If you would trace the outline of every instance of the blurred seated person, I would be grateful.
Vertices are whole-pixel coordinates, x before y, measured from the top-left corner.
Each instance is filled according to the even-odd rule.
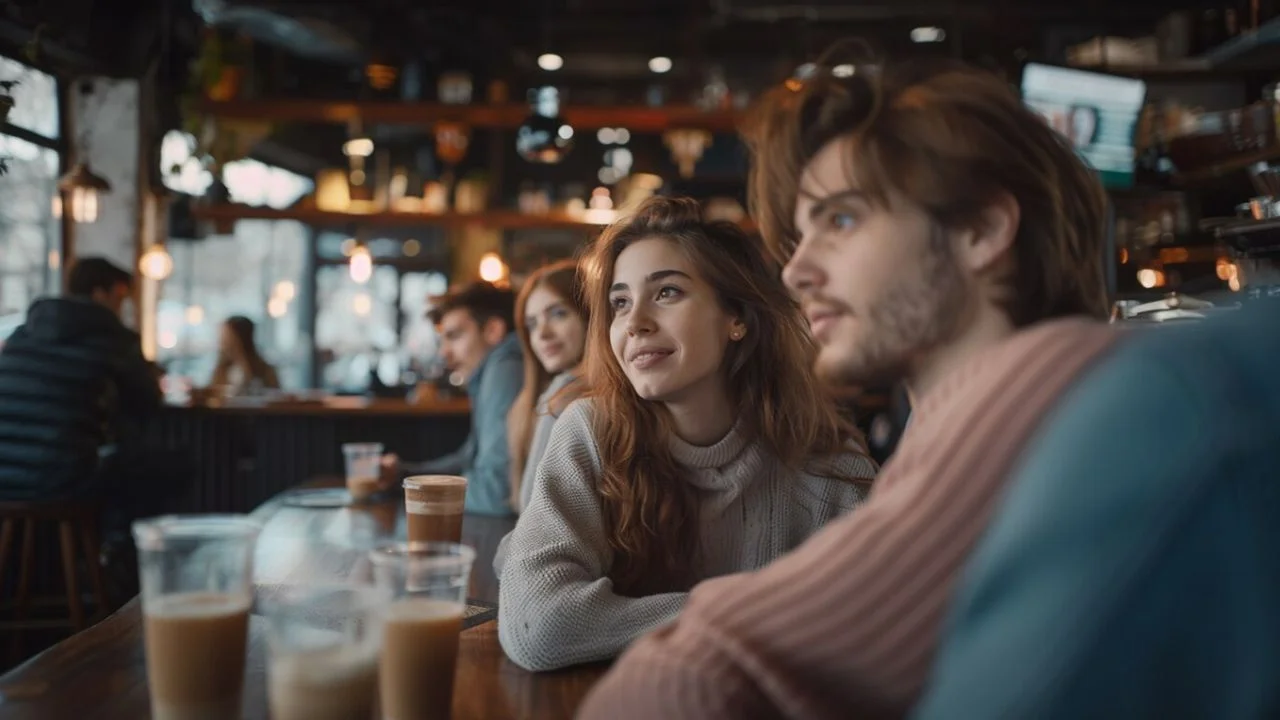
[[[1238,314],[1191,325],[1134,330],[1133,339],[1079,383],[1030,446],[987,533],[970,560],[953,604],[926,696],[915,712],[918,718],[1220,718],[1225,720],[1280,717],[1280,487],[1280,381],[1274,362],[1280,354],[1280,307],[1266,301]]]
[[[274,368],[262,358],[256,346],[255,337],[255,323],[245,316],[233,316],[226,319],[221,326],[217,361],[210,383],[211,388],[228,396],[258,395],[263,390],[280,388],[278,376]]]
[[[143,425],[162,403],[158,368],[143,356],[139,335],[121,322],[120,312],[133,287],[133,275],[101,257],[81,258],[70,270],[67,296],[37,299],[30,307],[27,318],[0,350],[0,500],[19,501],[100,495],[107,503],[106,531],[127,534],[129,520],[163,511],[191,475],[171,453],[143,448]]]
[[[516,302],[516,317],[523,321],[515,329],[523,350],[525,373],[521,391],[508,417],[513,505],[521,512],[530,502],[537,469],[548,447],[552,429],[565,408],[583,392],[581,363],[584,357],[589,310],[583,297],[577,263],[571,260],[545,266],[532,273],[522,286]]]
[[[507,417],[523,385],[523,360],[519,342],[514,332],[514,293],[485,282],[475,282],[445,296],[428,314],[441,337],[441,354],[449,370],[466,379],[471,406],[471,433],[459,449],[442,457],[422,462],[405,462],[391,454],[383,459],[383,485],[390,485],[405,475],[432,474],[461,474],[468,480],[465,505],[466,513],[503,516],[512,514]]]

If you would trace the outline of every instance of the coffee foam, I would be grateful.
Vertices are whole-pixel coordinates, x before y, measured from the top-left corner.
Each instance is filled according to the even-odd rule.
[[[423,598],[413,598],[396,601],[387,608],[387,622],[404,621],[429,621],[464,617],[466,610],[465,604],[443,600]]]
[[[407,514],[424,515],[455,515],[464,513],[464,502],[458,501],[443,501],[427,502],[406,500],[406,510]]]
[[[412,476],[405,479],[403,485],[408,489],[412,489],[416,487],[425,487],[456,486],[465,487],[467,484],[466,478],[459,476],[435,475],[433,476]]]
[[[144,614],[148,616],[174,619],[222,617],[250,611],[251,599],[243,595],[202,592],[189,592],[172,594],[150,599],[144,599]]]

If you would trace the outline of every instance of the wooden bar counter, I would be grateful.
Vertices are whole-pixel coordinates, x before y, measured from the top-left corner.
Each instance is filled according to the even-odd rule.
[[[89,717],[104,720],[133,720],[150,717],[140,600],[136,598],[112,616],[39,655],[0,678],[0,716],[8,720],[44,720]],[[300,507],[279,496],[253,513],[265,524],[257,549],[255,584],[259,602],[283,585],[319,581],[359,554],[349,552],[387,538],[404,538],[405,522],[402,497],[397,493],[377,503],[338,509]],[[554,720],[571,718],[584,696],[606,669],[600,664],[552,673],[530,674],[507,660],[497,640],[497,627],[491,610],[472,619],[477,623],[462,632],[451,720]],[[501,538],[514,526],[514,519],[470,516],[464,519],[463,542],[477,549],[469,593],[477,610],[497,605],[497,581],[492,569],[493,556]],[[266,689],[267,652],[263,619],[256,613],[251,617],[242,720],[268,720]]]
[[[426,460],[454,450],[463,443],[469,430],[469,404],[465,399],[443,400],[425,404],[410,404],[402,400],[335,397],[312,401],[243,402],[213,407],[166,406],[148,425],[148,445],[182,457],[193,476],[191,483],[172,508],[174,512],[247,512],[283,491],[318,475],[334,475],[343,473],[342,444],[348,442],[381,441],[388,451],[408,460]]]

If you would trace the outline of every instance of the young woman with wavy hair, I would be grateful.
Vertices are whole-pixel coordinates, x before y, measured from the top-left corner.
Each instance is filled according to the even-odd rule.
[[[508,436],[511,465],[512,507],[522,511],[529,501],[533,484],[533,475],[546,449],[556,418],[579,393],[588,313],[582,295],[576,261],[562,261],[538,269],[524,282],[516,301],[516,331],[524,356],[524,380],[522,388],[508,415]]]
[[[581,265],[590,315],[587,340],[587,396],[569,406],[555,424],[546,455],[536,472],[531,501],[500,554],[499,638],[510,659],[530,670],[544,670],[613,657],[640,635],[675,618],[689,589],[703,579],[758,568],[792,549],[830,520],[857,505],[876,470],[855,432],[813,374],[814,346],[798,310],[760,242],[731,223],[704,222],[696,201],[655,197],[603,233]]]

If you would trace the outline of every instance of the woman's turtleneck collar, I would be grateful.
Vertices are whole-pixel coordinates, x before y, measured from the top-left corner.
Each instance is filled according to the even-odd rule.
[[[723,438],[709,446],[699,446],[688,443],[673,434],[670,440],[670,445],[673,458],[681,465],[690,468],[702,470],[711,470],[723,468],[731,463],[739,457],[748,443],[743,420],[740,418]]]

